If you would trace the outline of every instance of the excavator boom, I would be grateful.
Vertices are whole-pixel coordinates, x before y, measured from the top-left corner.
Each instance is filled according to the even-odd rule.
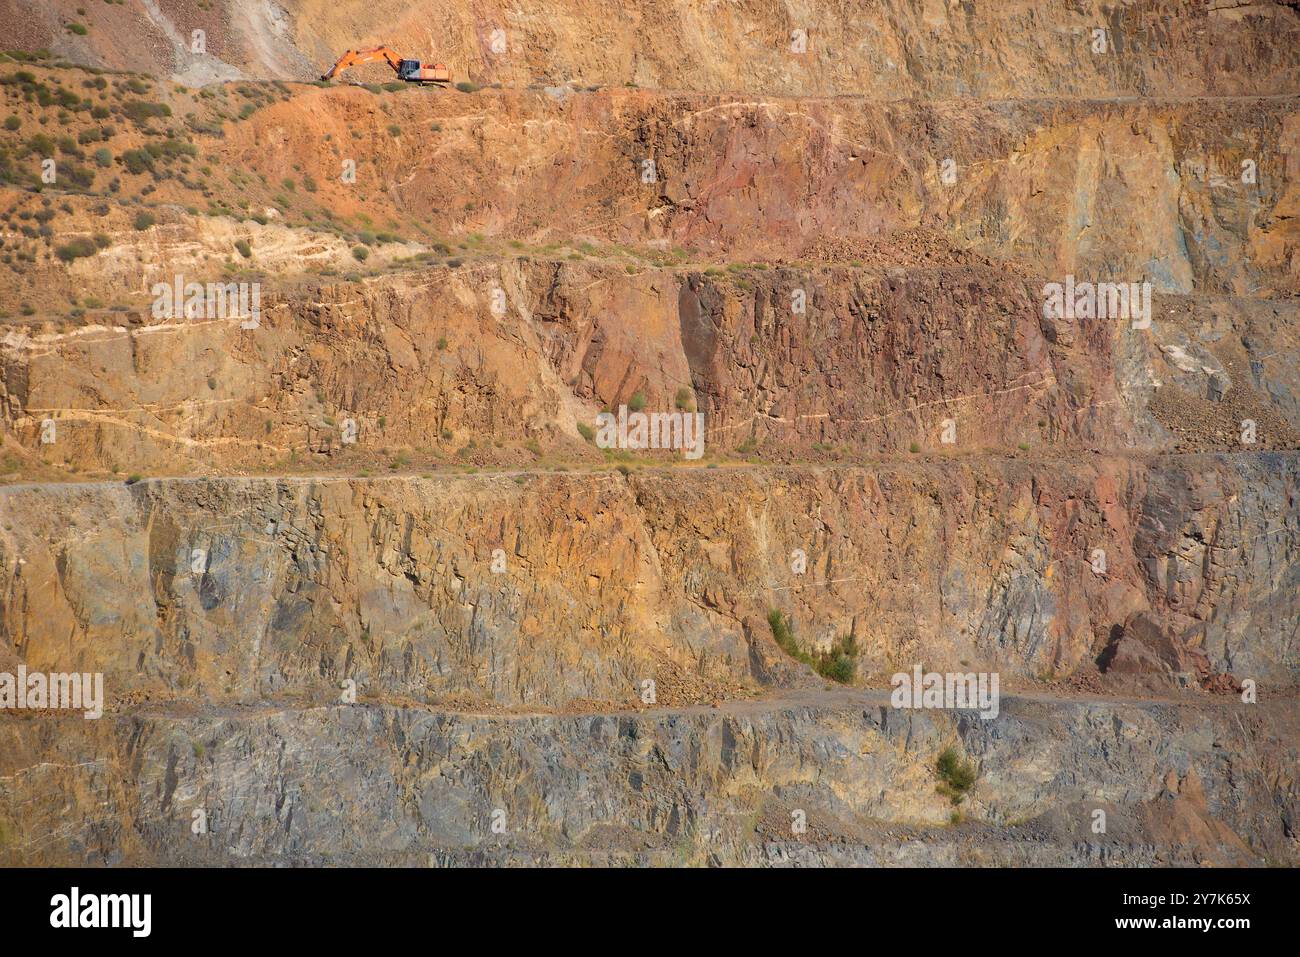
[[[348,50],[320,79],[326,82],[351,67],[381,60],[385,60],[397,74],[399,79],[408,82],[446,84],[451,80],[450,72],[444,64],[423,64],[418,60],[404,59],[386,45],[370,49]]]

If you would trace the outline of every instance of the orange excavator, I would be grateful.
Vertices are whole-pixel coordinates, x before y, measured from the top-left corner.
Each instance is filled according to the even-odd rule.
[[[423,84],[431,83],[441,85],[450,84],[451,76],[447,67],[443,63],[423,64],[419,60],[405,59],[386,46],[368,49],[348,50],[320,79],[326,82],[350,67],[382,60],[386,61],[393,69],[400,80]]]

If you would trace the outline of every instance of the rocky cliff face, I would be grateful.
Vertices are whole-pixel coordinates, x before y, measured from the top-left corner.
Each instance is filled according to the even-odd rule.
[[[316,0],[217,0],[204,8],[173,0],[127,3],[127,11],[77,11],[74,0],[4,0],[10,36],[30,48],[45,47],[78,62],[156,74],[177,74],[192,83],[235,77],[311,81],[348,48],[390,44],[405,56],[448,62],[455,78],[515,87],[572,82],[589,85],[822,96],[868,93],[877,98],[963,98],[993,100],[1042,96],[1199,96],[1294,93],[1298,70],[1290,53],[1297,30],[1292,4],[1272,2],[1209,6],[1189,0],[1151,0],[1114,6],[1088,2],[1046,6],[1027,0],[990,4],[905,0],[827,8],[750,0],[719,7],[690,0],[652,0],[630,9],[611,0],[528,1],[486,10],[454,4],[427,11],[397,0],[375,0],[364,5]],[[206,30],[205,53],[195,53],[188,41],[194,28]],[[69,32],[63,25],[79,16],[90,28],[84,37]],[[392,74],[375,67],[373,76],[390,79]]]
[[[1228,706],[1176,707],[1147,703],[1009,700],[994,721],[894,710],[886,703],[823,694],[780,707],[755,703],[680,712],[496,718],[381,706],[343,705],[307,709],[147,710],[69,730],[61,721],[8,721],[1,727],[0,778],[6,785],[1,852],[6,863],[517,865],[987,865],[1238,866],[1295,863],[1297,729],[1293,707],[1264,706],[1243,721]],[[970,754],[981,774],[964,807],[974,821],[954,825],[952,804],[933,790],[933,754],[952,745]]]
[[[846,9],[655,0],[628,10],[586,0],[487,9],[307,0],[132,0],[109,6],[1,0],[0,122],[0,864],[1240,865],[1300,864],[1296,833],[1300,596],[1299,21],[1295,4],[878,2]],[[310,82],[345,49],[384,41],[406,55],[447,60],[461,89],[406,88],[373,65],[329,86]],[[889,698],[891,675],[916,669],[1000,677],[997,714],[949,704],[910,711]],[[703,419],[700,454],[606,446],[598,416],[620,410]],[[5,674],[102,673],[104,717],[6,703]],[[256,315],[220,297],[256,290]]]
[[[102,671],[118,695],[251,703],[269,697],[328,702],[344,679],[356,679],[365,698],[440,702],[458,698],[512,707],[565,707],[583,699],[632,706],[646,677],[671,688],[679,670],[724,687],[760,687],[783,665],[764,618],[772,605],[787,611],[804,639],[821,646],[846,633],[857,636],[864,675],[887,675],[920,661],[933,670],[975,669],[1029,678],[1090,669],[1126,618],[1143,611],[1205,651],[1218,670],[1276,685],[1299,678],[1294,637],[1300,617],[1294,455],[1138,460],[1095,459],[1036,466],[1013,461],[951,462],[859,469],[687,470],[482,478],[343,480],[195,480],[13,489],[0,495],[3,622],[18,658],[34,670]],[[1105,550],[1105,573],[1092,570],[1095,549]],[[805,572],[792,569],[796,549],[807,557]]]
[[[138,318],[130,324],[70,327],[10,335],[0,350],[6,357],[6,414],[10,437],[35,461],[73,470],[322,467],[397,457],[528,465],[545,451],[576,461],[600,460],[580,430],[639,393],[650,410],[696,409],[705,415],[706,449],[727,453],[747,444],[776,459],[817,459],[920,450],[1242,449],[1241,421],[1256,422],[1255,448],[1295,449],[1300,426],[1285,349],[1293,340],[1296,308],[1287,302],[1262,315],[1237,299],[1209,300],[1209,308],[1190,314],[1179,297],[1155,296],[1151,329],[1134,330],[1131,322],[1044,318],[1041,290],[1031,281],[982,267],[915,269],[896,274],[853,267],[748,269],[725,273],[665,270],[639,274],[587,263],[483,262],[351,283],[311,284],[266,297],[259,327],[245,330],[237,317],[202,321]],[[46,421],[54,421],[58,441],[42,442]]]
[[[1298,288],[1296,209],[1300,194],[1294,162],[1299,128],[1293,99],[1248,96],[1226,100],[949,102],[889,103],[859,96],[813,99],[614,90],[483,90],[435,97],[413,90],[374,93],[356,88],[319,90],[294,86],[242,121],[228,121],[221,140],[190,132],[196,144],[233,168],[257,175],[239,190],[279,208],[318,202],[346,217],[359,212],[440,238],[476,232],[540,245],[578,240],[684,249],[704,264],[750,257],[916,265],[950,254],[943,242],[1032,266],[1037,275],[1116,281],[1148,279],[1160,291],[1285,297]],[[314,197],[285,197],[276,184],[307,174],[320,186]],[[196,251],[191,243],[136,255],[184,261]],[[212,101],[185,97],[175,108],[213,116]],[[891,232],[919,229],[939,234],[926,245]],[[339,180],[343,162],[359,159],[356,184]],[[176,182],[158,186],[182,203],[194,201]],[[430,151],[431,163],[412,166],[411,150]],[[118,267],[133,283],[129,259]]]

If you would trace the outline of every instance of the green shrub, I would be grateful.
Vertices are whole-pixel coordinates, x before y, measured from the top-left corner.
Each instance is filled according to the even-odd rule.
[[[89,169],[70,163],[64,166],[61,174],[64,182],[78,189],[89,189],[94,183],[94,173]]]
[[[370,254],[370,250],[365,245],[357,245],[352,250],[352,254],[355,259],[360,262],[364,262]]]
[[[785,614],[777,609],[771,609],[768,614],[768,621],[774,640],[788,655],[807,664],[811,664],[811,659],[799,648],[794,636],[793,625]]]
[[[466,93],[472,93],[477,91],[481,88],[472,82],[464,81],[460,81],[455,84],[455,87],[458,91]]]
[[[244,239],[235,240],[234,246],[243,258],[248,259],[252,258],[252,252],[251,247],[248,241]]]
[[[679,410],[688,411],[693,411],[695,405],[693,392],[690,388],[683,386],[677,390],[675,398],[675,405]]]
[[[964,760],[954,747],[950,746],[941,753],[935,765],[942,783],[935,790],[948,797],[954,806],[960,804],[966,793],[975,782],[976,770],[972,763]]]
[[[153,158],[147,150],[141,149],[132,149],[124,152],[119,159],[128,173],[138,175],[153,170]]]
[[[19,129],[21,125],[21,120],[15,115],[10,115],[4,122],[4,128],[9,131],[15,131]]]
[[[826,651],[810,654],[800,647],[794,633],[793,622],[779,609],[771,609],[768,615],[768,620],[775,642],[793,659],[811,667],[824,678],[844,684],[851,683],[856,671],[856,659],[859,653],[859,649],[852,635],[841,637]]]
[[[88,28],[84,25],[78,22],[72,22],[67,25],[68,31],[79,36],[86,36],[88,33]]]
[[[103,168],[107,168],[111,165],[113,157],[111,151],[106,148],[99,148],[94,152],[93,157],[97,165]]]
[[[595,430],[588,424],[580,422],[577,425],[577,430],[584,440],[591,441],[595,438]]]
[[[53,155],[55,148],[55,143],[51,138],[42,133],[38,133],[28,139],[27,144],[30,151],[42,157],[48,157]]]
[[[841,684],[849,684],[856,674],[856,660],[858,650],[855,639],[850,635],[842,637],[835,642],[830,649],[818,655],[814,663],[816,669],[823,677]]]
[[[137,212],[133,224],[136,231],[144,231],[149,229],[156,223],[156,219],[154,215],[144,210]]]
[[[627,405],[630,412],[639,412],[645,408],[647,401],[645,395],[641,392],[637,390],[629,399]]]
[[[149,144],[146,149],[152,156],[172,159],[183,156],[195,157],[198,149],[191,143],[170,136],[161,142]]]
[[[97,246],[91,238],[76,238],[55,248],[55,254],[62,262],[69,263],[77,259],[92,256],[97,252]]]
[[[151,119],[155,118],[170,117],[172,113],[170,107],[165,104],[155,103],[139,100],[131,100],[123,104],[122,109],[123,114],[138,125],[144,125]]]

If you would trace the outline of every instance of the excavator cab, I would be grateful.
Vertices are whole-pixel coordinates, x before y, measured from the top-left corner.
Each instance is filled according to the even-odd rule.
[[[445,84],[450,82],[450,73],[444,64],[422,64],[419,60],[401,59],[396,68],[399,79],[408,82]]]

